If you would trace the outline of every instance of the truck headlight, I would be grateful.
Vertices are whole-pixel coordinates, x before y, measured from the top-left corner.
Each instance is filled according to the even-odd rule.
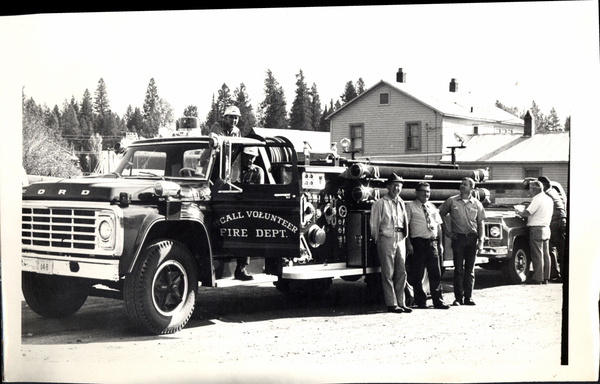
[[[111,236],[113,232],[113,228],[112,224],[108,221],[104,220],[100,223],[99,228],[99,235],[101,239],[105,242],[109,241]]]
[[[501,229],[499,225],[490,225],[488,228],[488,234],[489,238],[500,238],[502,234],[502,233]]]

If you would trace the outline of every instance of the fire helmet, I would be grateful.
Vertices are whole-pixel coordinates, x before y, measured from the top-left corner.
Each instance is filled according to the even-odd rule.
[[[231,115],[240,117],[241,115],[240,111],[238,107],[232,105],[227,107],[224,113],[224,117],[225,116]]]

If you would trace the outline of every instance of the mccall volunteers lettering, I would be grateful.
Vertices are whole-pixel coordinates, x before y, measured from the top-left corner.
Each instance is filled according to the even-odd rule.
[[[266,238],[287,238],[287,230],[297,234],[298,227],[287,220],[281,217],[268,212],[251,210],[235,212],[222,216],[213,222],[214,227],[219,228],[220,237],[243,237]],[[246,222],[244,226],[236,226],[237,221],[245,219],[257,219],[275,223],[284,229],[276,228],[257,228],[256,222]]]

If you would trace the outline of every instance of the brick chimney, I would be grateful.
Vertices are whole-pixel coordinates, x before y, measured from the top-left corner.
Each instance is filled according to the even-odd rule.
[[[452,78],[450,83],[449,86],[449,91],[452,92],[457,92],[458,90],[458,83],[455,78]]]
[[[524,130],[523,137],[532,137],[535,133],[535,119],[534,117],[529,110],[528,110],[525,115],[523,119],[524,119]]]
[[[404,83],[406,82],[406,78],[407,74],[402,71],[402,67],[401,69],[400,67],[396,75],[396,81],[400,83]]]

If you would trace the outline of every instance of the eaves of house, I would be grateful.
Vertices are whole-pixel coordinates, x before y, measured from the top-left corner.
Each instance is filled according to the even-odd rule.
[[[477,162],[501,163],[508,162],[533,163],[558,162],[569,162],[570,144],[569,132],[553,132],[555,133],[535,134],[530,137],[519,135],[506,134],[500,135],[485,134],[483,135],[466,135],[464,145],[465,143],[466,149],[456,149],[456,159],[458,163]]]
[[[483,105],[470,96],[459,93],[449,92],[441,96],[434,96],[406,83],[392,83],[381,80],[373,86],[367,89],[364,93],[345,104],[326,118],[329,119],[336,115],[341,113],[359,100],[383,85],[387,85],[408,97],[434,110],[443,116],[494,123],[499,123],[520,126],[524,124],[523,119],[517,117],[495,106],[489,106]]]

